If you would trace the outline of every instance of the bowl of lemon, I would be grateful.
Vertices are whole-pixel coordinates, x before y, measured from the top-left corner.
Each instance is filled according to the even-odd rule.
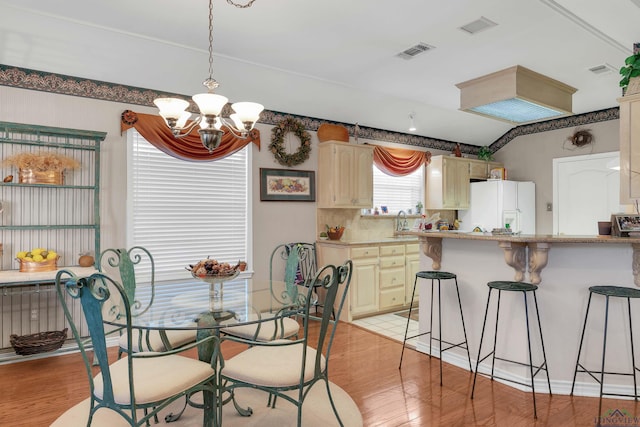
[[[52,271],[57,270],[57,263],[59,256],[55,250],[42,248],[36,248],[29,251],[21,251],[17,253],[16,258],[20,262],[19,272],[35,272]]]

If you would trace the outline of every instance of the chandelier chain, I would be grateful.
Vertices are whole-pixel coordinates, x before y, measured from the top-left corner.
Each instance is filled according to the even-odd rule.
[[[227,0],[227,3],[234,6],[238,8],[247,8],[251,7],[255,0],[250,0],[248,3],[244,4],[240,4],[236,3],[231,0]]]
[[[210,0],[209,3],[209,79],[212,80],[213,78],[213,0]]]

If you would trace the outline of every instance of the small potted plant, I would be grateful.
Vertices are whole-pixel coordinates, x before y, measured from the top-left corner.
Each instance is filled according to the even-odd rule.
[[[322,240],[326,240],[328,239],[328,235],[327,232],[323,231],[319,234],[319,238]]]
[[[493,160],[492,152],[488,146],[481,146],[478,151],[477,156],[479,160],[489,161]]]
[[[631,95],[640,92],[640,51],[626,58],[624,66],[620,68],[619,72],[622,77],[619,83],[623,90],[623,95]]]
[[[420,201],[418,201],[415,207],[416,207],[416,212],[417,214],[421,214],[423,206],[422,202]]]

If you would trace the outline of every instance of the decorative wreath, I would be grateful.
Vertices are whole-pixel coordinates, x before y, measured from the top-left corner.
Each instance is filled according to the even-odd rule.
[[[311,149],[311,136],[306,130],[302,122],[290,117],[285,119],[272,129],[272,136],[269,148],[278,162],[282,165],[289,166],[299,165],[308,159]],[[300,146],[296,152],[291,154],[287,153],[284,148],[284,137],[288,132],[292,132],[300,139]]]

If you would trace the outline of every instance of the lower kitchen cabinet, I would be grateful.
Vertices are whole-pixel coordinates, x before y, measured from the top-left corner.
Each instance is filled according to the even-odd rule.
[[[414,277],[419,268],[418,243],[394,243],[374,245],[334,243],[330,241],[321,241],[317,243],[318,259],[318,265],[324,265],[329,264],[340,265],[350,258],[353,263],[353,271],[350,289],[342,318],[348,321],[357,318],[400,309],[409,304],[413,283],[413,279],[408,283],[408,277]]]

